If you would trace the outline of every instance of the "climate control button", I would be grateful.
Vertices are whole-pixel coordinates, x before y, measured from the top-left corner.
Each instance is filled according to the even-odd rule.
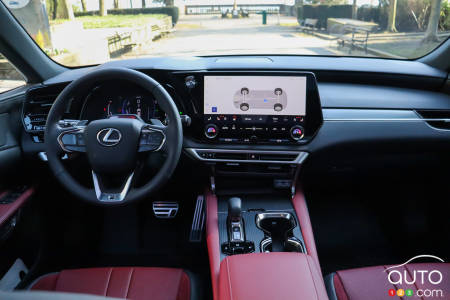
[[[210,139],[212,139],[216,138],[219,132],[219,131],[218,127],[214,124],[209,124],[205,126],[205,136]]]
[[[302,139],[304,136],[304,131],[303,127],[299,126],[292,126],[290,130],[290,134],[292,138],[293,139],[297,141]]]

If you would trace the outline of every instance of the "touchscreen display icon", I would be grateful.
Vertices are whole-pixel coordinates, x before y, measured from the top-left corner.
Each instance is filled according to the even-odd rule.
[[[285,91],[280,88],[276,88],[273,90],[251,90],[246,87],[244,87],[234,93],[234,105],[242,111],[247,111],[253,109],[267,109],[272,110],[276,112],[280,112],[287,107],[287,96]]]

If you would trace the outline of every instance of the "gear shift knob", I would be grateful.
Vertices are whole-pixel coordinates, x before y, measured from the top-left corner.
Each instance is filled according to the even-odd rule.
[[[228,217],[231,222],[240,222],[241,220],[241,204],[242,202],[240,198],[238,197],[233,197],[228,200]]]

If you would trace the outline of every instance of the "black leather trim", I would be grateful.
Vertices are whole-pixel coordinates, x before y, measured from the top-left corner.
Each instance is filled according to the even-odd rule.
[[[334,284],[334,276],[337,274],[334,272],[324,277],[324,281],[327,293],[330,300],[338,300],[335,289]]]
[[[183,271],[188,275],[190,282],[190,300],[200,300],[204,298],[202,282],[199,276],[189,271],[184,269]]]

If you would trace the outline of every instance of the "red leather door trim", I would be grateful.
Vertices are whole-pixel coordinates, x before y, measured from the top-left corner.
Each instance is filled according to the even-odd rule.
[[[301,188],[297,188],[294,196],[292,200],[293,205],[297,215],[300,225],[300,227],[305,244],[308,253],[315,261],[317,265],[318,271],[323,278],[321,270],[315,243],[314,236],[311,223],[307,206],[303,192]]]
[[[292,300],[300,299],[317,300],[321,300],[328,299],[323,280],[319,272],[313,259],[308,255],[300,253],[287,253],[278,252],[274,253],[255,253],[240,255],[229,256],[222,261],[220,271],[219,300],[248,300],[252,299],[263,300],[287,299]]]
[[[33,194],[35,190],[33,187],[28,189],[19,196],[14,202],[7,204],[0,204],[0,226],[16,213],[18,209],[20,209],[25,203]],[[5,195],[8,193],[7,191],[5,192],[0,193],[1,196]]]
[[[208,189],[205,194],[206,202],[206,227],[207,243],[210,266],[211,280],[212,281],[213,297],[214,300],[218,300],[218,286],[220,267],[220,248],[218,224],[218,201],[216,196]]]

